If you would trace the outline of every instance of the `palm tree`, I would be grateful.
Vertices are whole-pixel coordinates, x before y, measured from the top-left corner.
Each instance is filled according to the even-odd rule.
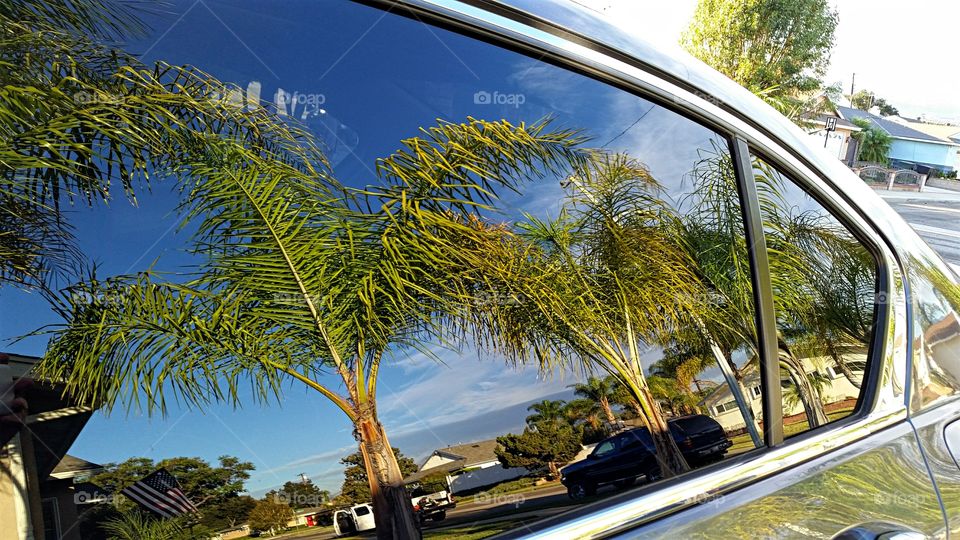
[[[558,423],[566,420],[565,410],[566,404],[563,400],[543,400],[530,406],[526,409],[535,413],[528,415],[525,420],[526,424],[531,427],[541,423]]]
[[[82,402],[102,404],[108,409],[118,403],[163,410],[170,395],[197,407],[217,399],[240,404],[242,390],[252,386],[252,399],[263,401],[282,394],[285,381],[298,381],[332,401],[352,423],[369,478],[379,537],[415,537],[417,528],[398,464],[377,413],[377,382],[380,365],[396,348],[418,347],[434,338],[452,345],[469,335],[472,309],[482,310],[487,252],[502,241],[503,230],[484,221],[477,212],[492,206],[498,189],[513,189],[527,178],[554,174],[582,162],[581,139],[574,131],[549,129],[547,121],[527,126],[471,119],[463,124],[442,123],[403,143],[404,148],[376,163],[382,183],[359,191],[341,187],[327,170],[309,173],[275,167],[259,155],[231,147],[215,148],[206,161],[188,163],[193,182],[181,208],[185,220],[198,223],[192,251],[205,259],[192,279],[178,284],[149,273],[78,283],[59,296],[58,310],[66,322],[48,330],[53,338],[39,369],[43,376],[65,381],[66,390]]]
[[[679,386],[675,378],[651,375],[646,378],[651,390],[651,394],[663,405],[669,409],[672,416],[679,416],[695,412],[697,400],[692,393],[682,391]]]
[[[574,394],[582,398],[588,399],[597,403],[601,410],[607,423],[611,426],[615,426],[618,422],[610,404],[613,390],[609,377],[603,377],[605,378],[590,376],[585,383],[576,383],[567,387],[574,389]]]
[[[603,422],[601,418],[603,411],[599,404],[595,401],[590,399],[575,399],[566,403],[563,409],[563,413],[566,420],[572,425],[576,425],[581,422],[585,423],[595,432],[606,432],[603,428]]]
[[[649,392],[640,362],[640,349],[644,342],[662,342],[677,328],[688,325],[688,314],[697,311],[698,281],[691,271],[693,263],[676,240],[674,212],[660,198],[659,186],[642,164],[627,156],[598,153],[566,181],[567,193],[564,207],[556,219],[545,220],[529,215],[517,226],[520,236],[505,243],[499,252],[489,252],[486,266],[511,268],[510,279],[502,279],[502,285],[516,300],[488,312],[479,324],[488,326],[499,351],[517,362],[537,361],[545,370],[560,366],[579,366],[588,373],[599,367],[623,382],[640,406],[641,417],[650,429],[664,476],[672,476],[690,469],[671,436],[658,403]]]
[[[887,165],[889,162],[889,152],[892,141],[890,135],[866,119],[856,118],[852,122],[862,130],[851,135],[858,142],[857,157],[857,161],[863,161]]]
[[[189,66],[177,67],[161,63],[148,67],[120,49],[102,44],[141,34],[146,27],[133,15],[133,4],[95,0],[22,0],[0,4],[0,25],[5,30],[0,43],[3,95],[0,107],[0,129],[4,134],[0,147],[0,282],[49,294],[53,285],[75,277],[82,260],[74,245],[71,229],[60,208],[65,202],[91,205],[112,200],[118,194],[135,203],[135,192],[150,178],[175,177],[183,181],[190,175],[189,164],[219,147],[262,154],[262,164],[312,172],[321,157],[309,135],[282,122],[260,107],[236,107],[216,97],[229,94],[230,87]]]

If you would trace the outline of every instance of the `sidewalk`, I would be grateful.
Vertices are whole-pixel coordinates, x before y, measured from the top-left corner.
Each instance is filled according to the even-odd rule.
[[[960,192],[934,187],[925,187],[923,192],[902,191],[875,190],[876,193],[885,200],[894,201],[911,201],[934,202],[960,202]]]

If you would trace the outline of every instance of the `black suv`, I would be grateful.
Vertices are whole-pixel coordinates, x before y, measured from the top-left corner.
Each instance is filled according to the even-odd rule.
[[[561,470],[561,480],[571,498],[577,499],[594,494],[599,485],[612,483],[620,487],[632,485],[641,475],[648,480],[659,477],[659,467],[656,462],[653,442],[647,428],[643,427],[616,434],[598,443],[586,459],[569,465]],[[668,424],[673,437],[690,466],[698,466],[720,460],[732,444],[719,424],[712,418],[702,415],[692,415],[668,420]]]

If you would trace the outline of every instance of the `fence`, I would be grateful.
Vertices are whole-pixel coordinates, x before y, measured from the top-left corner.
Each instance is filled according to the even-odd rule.
[[[892,169],[876,164],[857,163],[852,169],[854,173],[858,175],[866,183],[875,189],[897,190],[904,191],[922,191],[927,181],[928,176],[909,169]]]

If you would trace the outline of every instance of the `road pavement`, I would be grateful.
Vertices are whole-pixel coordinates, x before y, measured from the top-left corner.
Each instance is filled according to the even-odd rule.
[[[914,230],[956,270],[960,271],[960,193],[928,187],[928,191],[920,193],[906,192],[893,192],[877,191],[911,226]]]

